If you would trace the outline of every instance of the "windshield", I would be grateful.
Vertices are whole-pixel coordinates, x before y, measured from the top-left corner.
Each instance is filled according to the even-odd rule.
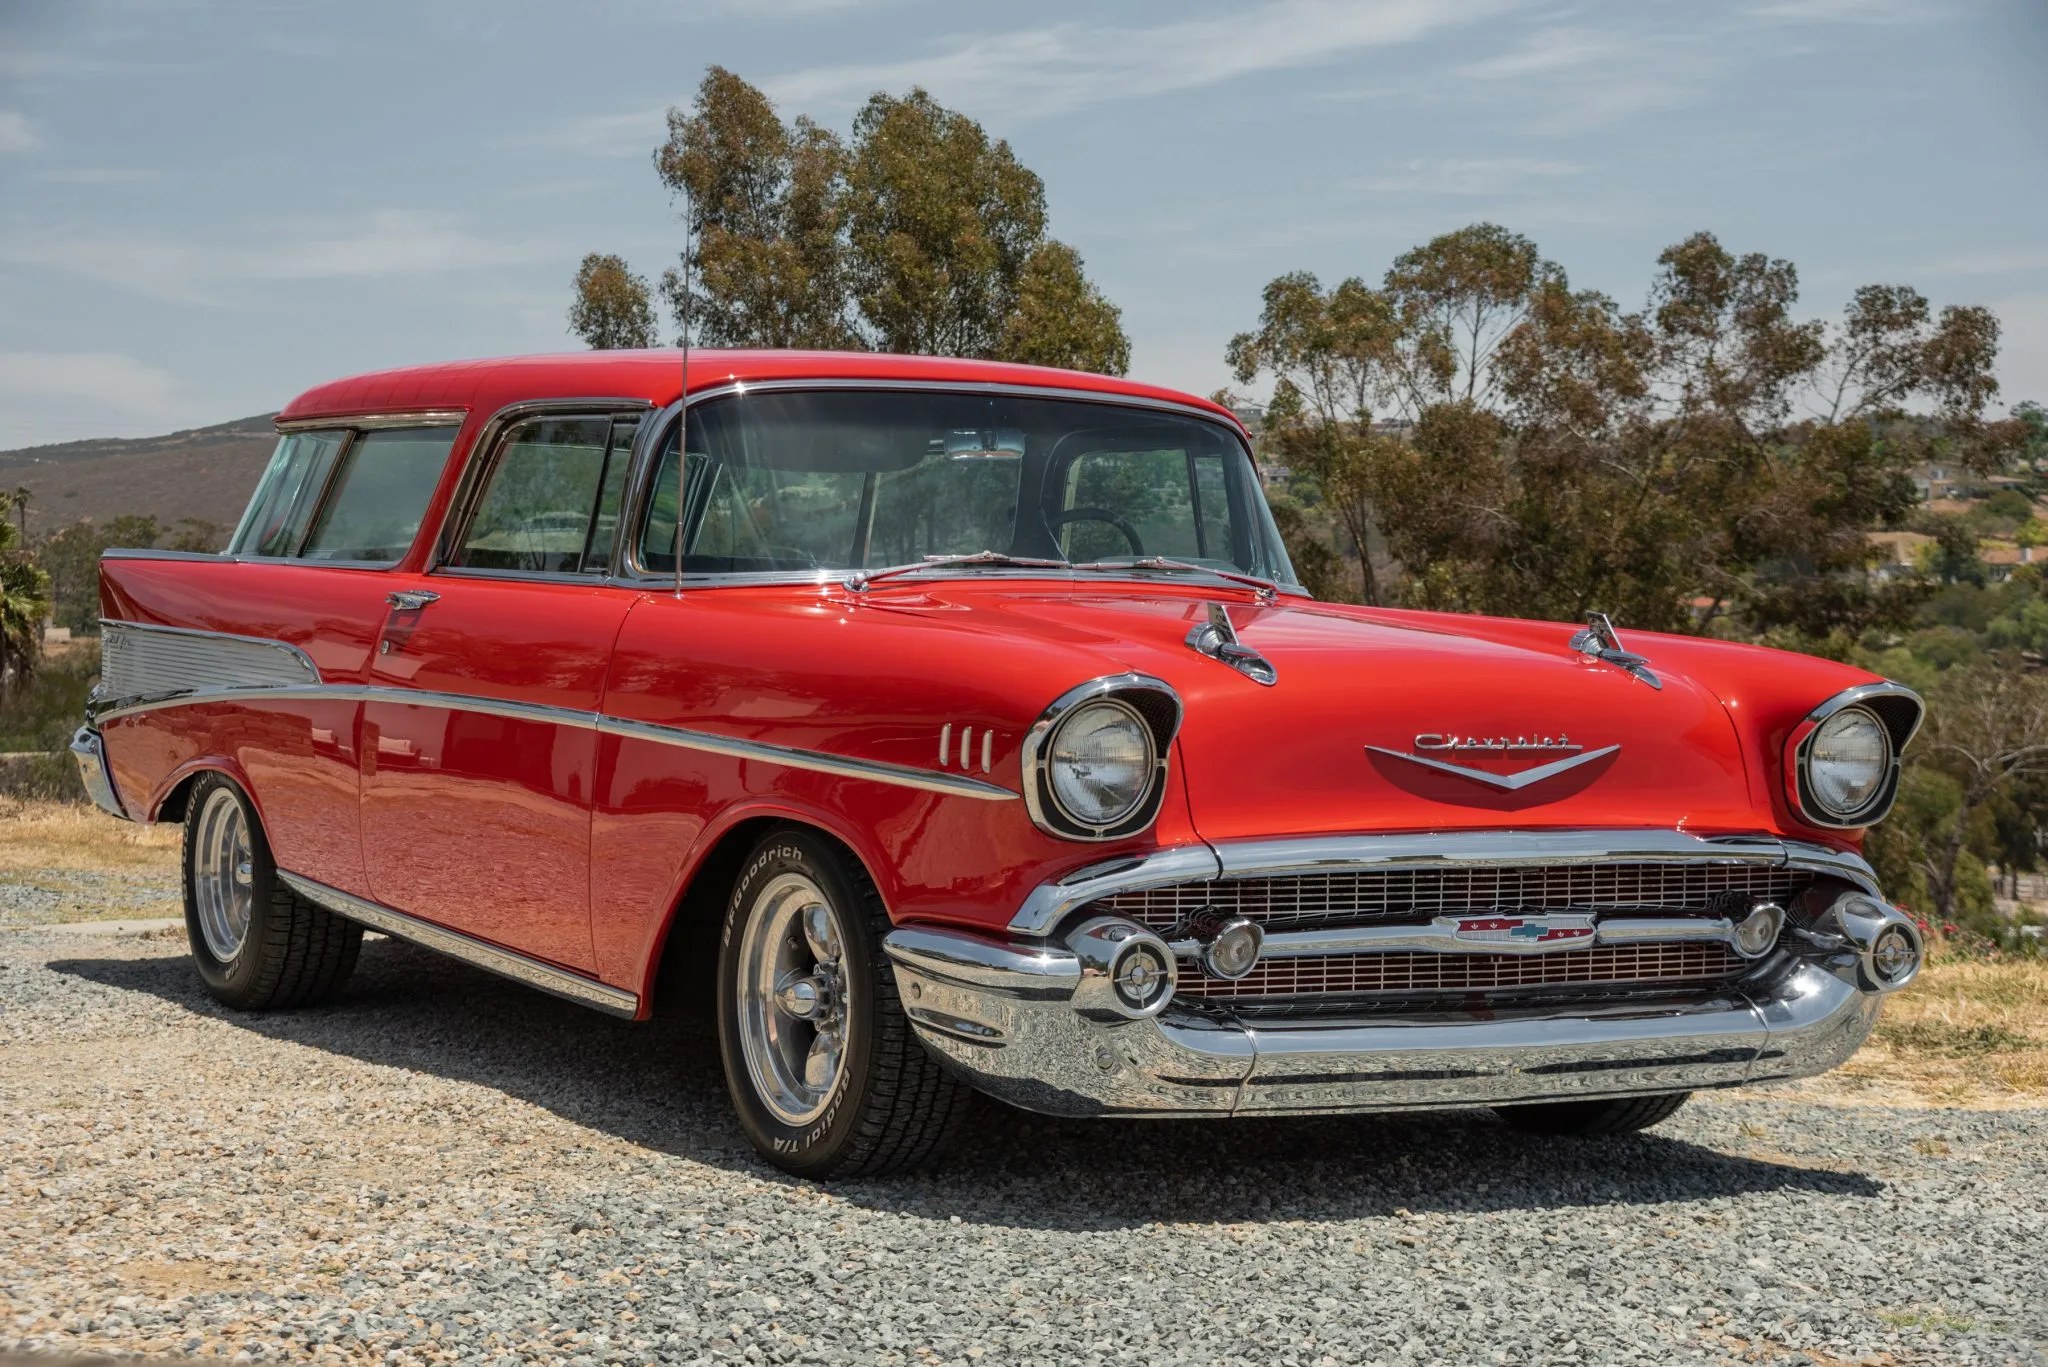
[[[671,427],[640,519],[637,560],[650,573],[674,573],[678,548],[687,574],[855,571],[988,551],[1002,556],[1081,563],[1159,558],[1258,576],[1291,586],[1296,582],[1241,440],[1224,425],[1163,411],[1023,396],[902,391],[816,390],[732,395],[688,409],[682,497],[678,497],[676,437]]]

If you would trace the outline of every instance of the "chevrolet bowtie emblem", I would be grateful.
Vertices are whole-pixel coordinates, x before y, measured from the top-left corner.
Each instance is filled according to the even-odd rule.
[[[1619,744],[1587,750],[1562,736],[1469,737],[1428,732],[1414,737],[1414,751],[1404,752],[1373,745],[1364,746],[1367,751],[1464,778],[1504,791],[1517,791],[1619,752]],[[1564,758],[1512,773],[1500,773],[1459,764],[1416,751],[1444,752],[1531,752],[1560,751],[1575,752]]]

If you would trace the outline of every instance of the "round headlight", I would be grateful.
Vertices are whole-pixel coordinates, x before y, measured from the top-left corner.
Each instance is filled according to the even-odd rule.
[[[1881,792],[1891,767],[1891,741],[1885,728],[1873,714],[1859,707],[1848,707],[1819,724],[1810,741],[1807,764],[1807,782],[1816,802],[1832,817],[1849,818],[1868,808]]]
[[[1049,745],[1047,771],[1054,800],[1068,818],[1087,827],[1109,827],[1131,815],[1145,798],[1155,774],[1156,754],[1151,730],[1134,710],[1121,702],[1105,700],[1082,705],[1062,722]]]

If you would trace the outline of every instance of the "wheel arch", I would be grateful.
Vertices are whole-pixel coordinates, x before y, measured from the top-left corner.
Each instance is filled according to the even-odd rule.
[[[217,774],[233,782],[250,803],[267,839],[269,826],[262,802],[246,772],[230,760],[222,757],[209,757],[187,761],[178,767],[162,782],[146,808],[145,821],[152,824],[162,822],[181,823],[187,818],[191,793],[206,776]]]
[[[716,962],[716,938],[725,904],[749,854],[769,831],[793,827],[823,837],[844,852],[879,890],[875,857],[855,830],[824,812],[779,805],[749,806],[733,810],[705,829],[684,869],[679,888],[643,954],[639,990],[642,1017],[671,1015],[695,1002],[709,1002]]]

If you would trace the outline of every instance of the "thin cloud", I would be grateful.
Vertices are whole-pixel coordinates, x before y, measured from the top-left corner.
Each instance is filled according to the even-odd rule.
[[[2048,248],[2022,248],[2011,250],[1985,250],[1952,255],[1939,259],[1923,270],[1926,274],[1942,276],[1984,276],[2048,271]]]
[[[1509,50],[1455,68],[1444,93],[1472,101],[1508,105],[1526,129],[1553,134],[1580,132],[1650,110],[1680,107],[1701,100],[1728,62],[1727,55],[1692,32],[1635,33],[1562,27],[1533,32]]]
[[[15,351],[0,353],[0,393],[40,399],[89,400],[97,406],[153,417],[177,410],[180,402],[180,384],[169,372],[120,352],[45,352]]]
[[[11,111],[0,111],[0,153],[21,153],[33,151],[42,145],[40,140],[23,114]]]
[[[319,238],[274,248],[251,259],[245,273],[253,278],[287,279],[383,278],[492,267],[531,261],[549,253],[538,244],[495,241],[466,232],[453,215],[403,210],[383,210],[373,213],[367,226],[344,236]]]
[[[905,61],[813,67],[766,80],[768,92],[788,107],[807,110],[855,105],[876,89],[896,91],[922,84],[943,100],[1016,121],[1062,113],[1095,104],[1142,98],[1212,86],[1256,74],[1320,66],[1368,49],[1408,44],[1499,10],[1498,0],[1272,0],[1239,12],[1142,28],[1088,23],[1071,23],[956,39],[942,50]]]
[[[41,174],[41,179],[49,182],[79,185],[114,185],[148,183],[160,180],[163,174],[160,170],[144,168],[74,168],[46,171]]]
[[[1742,12],[1750,18],[1773,22],[1893,24],[1919,22],[1935,17],[1935,11],[1923,0],[1775,0],[1771,3],[1750,6]]]
[[[1518,158],[1434,159],[1416,158],[1376,175],[1361,178],[1353,183],[1360,189],[1376,193],[1451,197],[1490,196],[1535,181],[1548,181],[1580,175],[1586,169],[1579,163],[1562,160]]]
[[[29,239],[0,244],[0,259],[14,264],[61,269],[168,303],[222,305],[231,301],[235,285],[256,281],[307,281],[412,277],[498,267],[547,258],[555,249],[543,243],[494,240],[469,232],[454,215],[387,208],[372,213],[362,225],[347,233],[292,238],[283,236],[237,246],[213,244],[204,247],[174,241],[46,230]]]

